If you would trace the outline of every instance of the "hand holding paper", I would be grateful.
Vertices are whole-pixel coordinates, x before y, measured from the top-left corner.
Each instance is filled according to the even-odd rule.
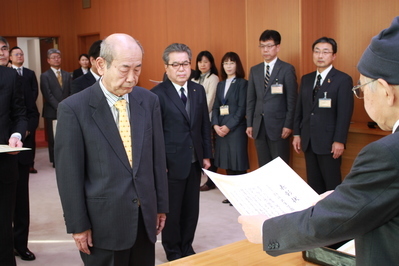
[[[262,242],[262,231],[261,233],[263,222],[269,218],[268,216],[264,215],[246,215],[244,216],[240,216],[238,217],[238,221],[241,225],[242,223],[242,228],[245,234],[245,235],[250,242],[256,244],[261,244]]]

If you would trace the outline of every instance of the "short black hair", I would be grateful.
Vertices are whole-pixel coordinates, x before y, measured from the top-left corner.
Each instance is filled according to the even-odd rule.
[[[195,80],[197,80],[200,78],[201,74],[201,72],[198,67],[198,62],[202,60],[202,57],[206,57],[209,61],[211,65],[210,70],[209,76],[213,74],[216,74],[214,75],[218,76],[218,71],[216,66],[215,63],[213,55],[208,51],[202,51],[197,55],[196,62],[196,67],[194,77]]]
[[[82,57],[86,57],[89,61],[89,56],[87,54],[83,53],[84,54],[80,54],[78,59],[80,60]]]
[[[332,38],[324,37],[322,37],[318,39],[313,43],[312,48],[313,51],[315,46],[315,45],[319,43],[328,43],[332,45],[333,53],[334,54],[338,53],[337,52],[337,45],[336,41]]]
[[[266,30],[260,35],[259,42],[264,41],[273,40],[275,44],[275,45],[279,45],[281,42],[281,36],[279,32],[274,30]]]
[[[91,46],[88,52],[89,57],[94,57],[92,58],[97,59],[98,56],[99,58],[101,46],[102,40],[97,40],[99,41],[95,41]]]
[[[12,47],[9,51],[10,56],[11,55],[13,50],[20,49],[22,52],[22,49],[20,47],[16,46]]]

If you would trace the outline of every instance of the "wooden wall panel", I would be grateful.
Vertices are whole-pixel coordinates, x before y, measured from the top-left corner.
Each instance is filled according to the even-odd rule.
[[[76,27],[74,27],[75,33],[77,36],[81,35],[85,35],[98,34],[100,31],[100,0],[91,0],[91,7],[83,9],[82,6],[82,0],[75,0],[71,3],[73,6],[73,18],[75,21]]]
[[[127,0],[99,0],[99,16],[97,22],[100,26],[101,35],[105,37],[111,34],[116,33],[126,33],[131,34],[132,30],[131,22],[134,21],[134,16],[137,11],[133,11],[132,6],[133,1]]]

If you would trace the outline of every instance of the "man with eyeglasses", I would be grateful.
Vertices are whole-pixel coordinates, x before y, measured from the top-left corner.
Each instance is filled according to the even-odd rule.
[[[57,119],[57,109],[60,102],[71,94],[71,74],[61,69],[61,53],[58,49],[50,48],[47,53],[47,61],[50,65],[50,69],[40,75],[40,88],[44,99],[42,115],[45,121],[45,127],[48,143],[49,159],[55,168],[54,153],[54,132],[53,128],[55,125],[54,121]]]
[[[9,59],[9,45],[6,39],[0,36],[0,130],[0,144],[12,147],[22,147],[22,141],[27,129],[26,108],[24,104],[22,88],[17,82],[17,72],[7,67]],[[14,254],[13,223],[13,213],[15,208],[15,204],[18,176],[18,158],[15,153],[0,153],[0,265],[12,266],[16,265]]]
[[[19,177],[17,185],[17,190],[16,203],[14,217],[14,242],[15,252],[24,260],[35,260],[35,255],[28,248],[28,240],[30,219],[29,198],[29,174],[32,168],[37,172],[33,167],[36,143],[35,142],[35,135],[39,122],[40,115],[36,103],[38,95],[38,85],[35,72],[23,66],[24,60],[24,53],[20,47],[14,46],[10,51],[10,62],[12,63],[12,67],[16,72],[21,83],[24,96],[24,101],[26,108],[26,114],[28,122],[28,127],[25,135],[24,136],[24,143],[23,147],[31,148],[31,150],[25,151],[18,154],[18,167]]]
[[[280,49],[281,37],[278,31],[272,30],[265,30],[261,35],[259,39],[259,48],[264,61],[261,63],[252,67],[250,71],[247,93],[247,105],[246,109],[247,127],[246,132],[249,138],[255,139],[255,145],[257,152],[259,168],[277,157],[281,157],[288,165],[290,160],[290,139],[293,129],[294,116],[297,93],[297,84],[295,70],[292,65],[281,60],[277,56]]]
[[[210,125],[206,96],[203,86],[189,80],[191,69],[191,60],[192,54],[189,47],[180,43],[175,43],[168,46],[163,53],[163,59],[168,79],[154,87],[151,91],[158,95],[161,107],[166,153],[169,194],[169,210],[162,236],[162,243],[168,260],[170,261],[195,254],[192,244],[196,229],[199,212],[199,192],[202,167],[208,169],[210,165],[211,152]]]
[[[366,266],[385,265],[397,265],[399,260],[399,253],[397,247],[399,240],[399,130],[399,17],[396,17],[390,26],[372,39],[370,44],[362,55],[357,67],[360,73],[360,86],[354,88],[354,92],[361,90],[364,94],[364,106],[368,114],[383,130],[392,131],[392,135],[383,138],[366,146],[358,155],[350,172],[341,184],[330,194],[313,206],[305,210],[269,219],[264,216],[243,216],[239,218],[248,239],[255,243],[262,243],[261,231],[263,234],[263,248],[269,255],[276,256],[287,253],[311,249],[347,239],[355,238],[356,258],[356,265]]]
[[[351,90],[353,84],[350,76],[334,68],[332,64],[336,57],[337,49],[337,45],[334,39],[325,37],[321,37],[312,44],[313,56],[313,61],[317,68],[315,72],[307,74],[302,77],[295,115],[293,147],[298,154],[303,150],[305,155],[307,178],[307,182],[316,192],[320,194],[326,191],[335,189],[335,187],[341,183],[341,163],[353,110],[353,96]]]

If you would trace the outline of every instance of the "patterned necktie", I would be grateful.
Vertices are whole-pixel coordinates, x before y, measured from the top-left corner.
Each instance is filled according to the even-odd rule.
[[[22,72],[21,68],[17,68],[17,71],[20,76],[22,76]]]
[[[265,89],[267,89],[268,83],[270,78],[270,74],[269,69],[270,71],[270,67],[268,64],[266,68],[266,73],[264,81],[265,85]]]
[[[123,99],[118,101],[113,105],[117,108],[119,115],[119,117],[118,126],[121,138],[129,160],[130,165],[131,167],[133,162],[132,155],[132,150],[131,131],[129,117],[127,112],[126,105],[126,101],[127,100]]]
[[[321,76],[320,73],[317,77],[316,85],[315,86],[313,90],[313,101],[314,101],[318,91],[319,91],[321,84]]]
[[[61,74],[59,70],[57,70],[56,74],[57,72],[57,78],[60,85],[62,88],[62,79]]]
[[[180,97],[184,104],[184,106],[186,106],[187,100],[187,98],[185,94],[184,89],[182,86],[180,90],[181,92],[181,93]]]

